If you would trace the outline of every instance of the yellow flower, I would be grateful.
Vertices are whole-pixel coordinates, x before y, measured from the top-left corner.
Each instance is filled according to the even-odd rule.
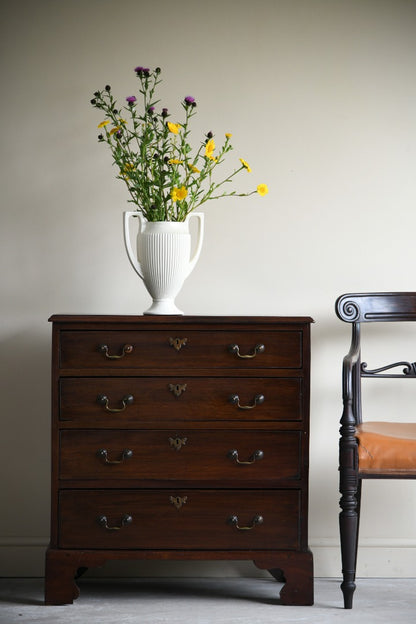
[[[178,123],[167,122],[168,130],[174,134],[178,134],[179,132],[179,128],[182,126]]]
[[[120,129],[121,131],[121,126],[116,126],[118,127],[115,127],[110,131],[110,135],[112,135],[119,131]]]
[[[171,191],[171,197],[173,202],[181,201],[185,199],[188,193],[188,192],[184,185],[180,188],[174,187]]]
[[[183,164],[183,161],[176,159],[171,159],[167,162],[170,164]]]
[[[187,188],[186,190],[185,186],[182,186],[181,188],[177,190],[177,197],[178,201],[181,201],[185,199],[188,193]]]
[[[105,126],[110,123],[109,120],[105,120],[103,121],[96,127],[101,128]]]
[[[126,180],[130,179],[129,175],[128,174],[134,169],[134,165],[131,163],[126,163],[122,169],[121,168],[120,173]]]
[[[200,171],[197,167],[192,164],[188,163],[188,166],[190,170],[194,173],[200,173]]]
[[[245,169],[249,172],[253,171],[251,169],[251,168],[247,162],[241,158],[240,157],[240,161]]]
[[[126,163],[123,168],[121,172],[122,172],[122,174],[126,175],[131,171],[134,169],[134,165],[131,163]]]
[[[257,193],[261,196],[263,196],[267,194],[268,192],[268,188],[266,184],[259,184],[257,187]]]
[[[230,133],[225,133],[225,137],[228,139],[230,139],[232,136],[232,134]]]
[[[213,139],[212,138],[207,141],[205,149],[205,156],[210,159],[212,160],[216,160],[216,159],[213,155],[213,153],[215,149],[215,143]]]

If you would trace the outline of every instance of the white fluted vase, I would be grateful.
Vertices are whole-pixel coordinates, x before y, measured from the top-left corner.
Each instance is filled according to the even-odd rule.
[[[143,314],[166,315],[180,315],[184,314],[176,307],[175,299],[182,287],[185,280],[193,270],[200,255],[202,247],[204,228],[204,213],[192,213],[182,222],[169,222],[165,221],[149,222],[138,212],[129,211],[124,213],[124,240],[127,253],[132,266],[144,283],[153,301],[151,307]],[[130,234],[129,222],[131,216],[139,219],[139,230],[137,236],[137,252],[133,251]],[[198,220],[198,230],[195,250],[191,258],[191,236],[189,228],[189,220],[194,217]]]

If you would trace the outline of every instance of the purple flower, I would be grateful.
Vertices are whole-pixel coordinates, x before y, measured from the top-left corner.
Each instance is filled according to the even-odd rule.
[[[137,100],[138,99],[134,96],[129,96],[125,98],[129,105],[130,105],[134,104]]]
[[[195,103],[195,98],[191,96],[186,96],[184,99],[185,104],[188,105],[194,105]]]
[[[154,113],[155,109],[155,107],[154,106],[150,106],[147,111],[148,113],[148,114],[152,115]]]
[[[167,108],[163,108],[162,111],[162,117],[167,117],[168,115],[168,110]]]
[[[150,70],[149,68],[141,67],[143,66],[140,66],[136,67],[135,70],[134,70],[138,76],[143,76],[141,75],[149,76]]]

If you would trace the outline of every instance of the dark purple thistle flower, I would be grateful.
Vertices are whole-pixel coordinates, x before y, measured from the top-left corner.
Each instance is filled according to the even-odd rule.
[[[148,109],[148,114],[152,115],[154,113],[155,109],[155,107],[154,106],[150,106]]]
[[[162,111],[162,117],[167,117],[168,115],[168,110],[167,108],[163,108]]]
[[[126,96],[126,101],[130,104],[132,104],[136,102],[137,100],[138,99],[134,96],[128,96],[127,98]]]
[[[184,99],[185,104],[188,105],[194,105],[195,103],[195,98],[191,96],[186,96]]]
[[[141,77],[143,76],[148,77],[150,74],[150,70],[151,69],[140,66],[136,67],[135,70],[134,70],[138,76]]]

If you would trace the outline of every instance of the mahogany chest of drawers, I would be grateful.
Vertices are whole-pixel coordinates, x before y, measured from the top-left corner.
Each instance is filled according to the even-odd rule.
[[[313,558],[308,546],[308,485],[310,318],[243,317],[55,316],[50,318],[53,324],[52,371],[52,466],[51,541],[46,555],[45,598],[47,604],[71,603],[79,592],[74,580],[79,570],[102,565],[108,560],[139,559],[250,560],[285,584],[279,596],[283,604],[313,604]]]

